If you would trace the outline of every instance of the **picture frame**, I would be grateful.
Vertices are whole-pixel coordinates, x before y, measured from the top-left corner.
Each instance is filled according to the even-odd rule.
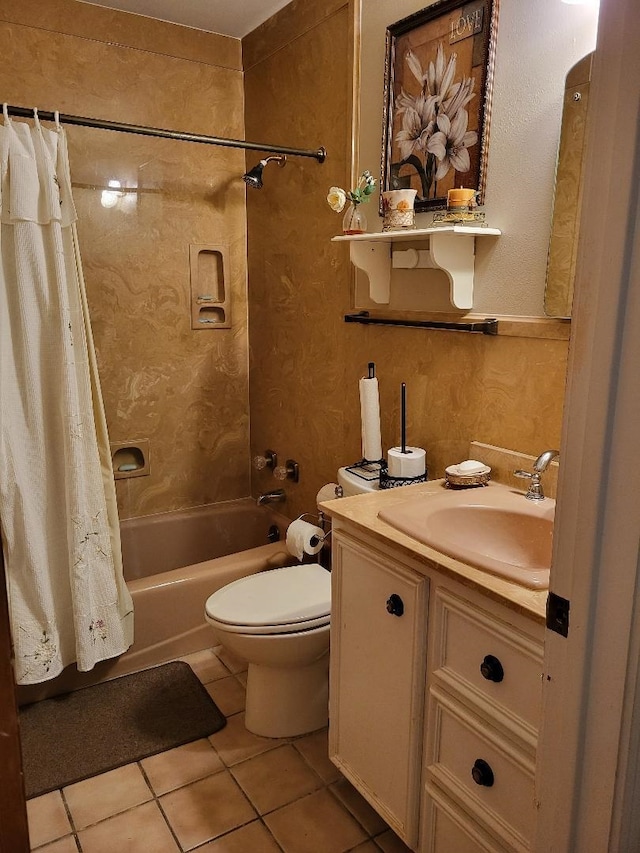
[[[476,191],[478,205],[484,202],[498,10],[498,0],[440,0],[435,3],[389,26],[386,32],[386,48],[381,175],[381,191],[412,188],[417,190],[415,205],[416,213],[446,209],[447,190],[462,186]]]

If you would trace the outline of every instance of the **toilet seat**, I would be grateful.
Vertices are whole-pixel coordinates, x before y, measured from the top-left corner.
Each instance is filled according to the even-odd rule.
[[[205,607],[207,621],[225,631],[252,634],[288,634],[309,631],[330,625],[331,583],[330,573],[318,564],[304,564],[265,571],[236,580],[211,595],[207,600]]]

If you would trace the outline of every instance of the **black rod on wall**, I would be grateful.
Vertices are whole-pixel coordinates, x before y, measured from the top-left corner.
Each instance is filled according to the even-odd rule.
[[[300,149],[218,137],[183,132],[92,118],[59,113],[58,118],[60,122],[65,124],[103,129],[182,141],[194,142],[213,145],[282,154],[293,156],[307,157],[316,159],[319,163],[323,163],[327,155],[326,149],[322,146],[314,150]],[[7,105],[8,114],[19,117],[34,118],[34,110],[30,108]],[[49,111],[38,111],[38,116],[41,120],[50,121],[55,121],[56,113]]]
[[[492,317],[482,321],[456,322],[413,320],[387,318],[370,315],[368,311],[362,311],[354,314],[348,314],[344,316],[345,322],[367,325],[389,325],[415,328],[434,329],[480,333],[491,335],[498,335],[498,320]]]

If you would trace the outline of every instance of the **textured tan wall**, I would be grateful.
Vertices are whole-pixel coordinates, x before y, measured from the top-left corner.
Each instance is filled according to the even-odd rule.
[[[151,440],[151,475],[116,482],[122,518],[240,497],[249,492],[246,297],[246,240],[242,151],[73,127],[68,132],[81,249],[111,441],[120,442],[143,438]],[[238,41],[68,0],[48,0],[44,8],[31,0],[7,0],[0,11],[0,92],[8,103],[218,136],[244,137],[243,87]],[[189,243],[228,245],[233,329],[193,332],[190,327],[189,247]],[[99,202],[109,179],[119,179],[131,190],[116,208],[106,209]]]
[[[254,32],[245,54],[246,135],[308,148],[324,143],[330,154],[325,164],[292,159],[283,170],[267,167],[264,189],[248,196],[251,442],[254,455],[268,447],[301,463],[301,483],[285,483],[288,499],[284,509],[291,516],[314,509],[316,492],[324,482],[335,479],[337,466],[355,461],[361,456],[358,381],[369,361],[376,361],[380,384],[384,449],[399,442],[399,383],[408,383],[408,441],[427,448],[430,477],[442,476],[446,465],[466,458],[471,439],[533,454],[559,444],[567,353],[567,341],[502,336],[494,338],[460,333],[346,325],[342,317],[350,308],[351,270],[346,246],[329,242],[339,230],[341,217],[331,211],[324,200],[329,185],[349,185],[350,84],[349,7],[297,1],[275,17],[290,38],[273,49],[273,23]],[[281,485],[267,471],[253,473],[254,493]],[[310,6],[316,10],[315,20],[309,21]]]

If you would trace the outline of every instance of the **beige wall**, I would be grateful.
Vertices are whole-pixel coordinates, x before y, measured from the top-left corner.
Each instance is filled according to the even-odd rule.
[[[300,484],[285,483],[288,499],[284,510],[292,516],[314,509],[316,492],[323,483],[335,479],[337,466],[354,462],[361,456],[358,378],[366,373],[367,361],[376,362],[380,385],[384,450],[399,442],[399,394],[401,381],[408,383],[408,442],[427,447],[430,476],[442,476],[446,465],[466,459],[470,439],[535,454],[559,443],[568,344],[564,340],[502,336],[498,337],[386,327],[364,327],[344,324],[343,316],[349,309],[352,274],[346,246],[329,242],[340,229],[340,216],[331,211],[324,200],[329,185],[348,185],[350,136],[350,8],[346,3],[297,0],[243,41],[247,135],[309,148],[323,143],[330,153],[324,165],[292,159],[285,169],[266,172],[265,189],[248,196],[251,441],[253,454],[270,448],[301,463]],[[266,471],[253,474],[254,493],[281,485]]]
[[[254,455],[269,447],[301,463],[301,482],[285,484],[289,498],[283,510],[292,516],[313,509],[317,488],[334,477],[338,466],[360,458],[358,379],[375,360],[380,378],[384,448],[398,443],[399,382],[408,382],[409,442],[427,447],[430,476],[441,476],[446,465],[464,459],[470,439],[533,453],[559,443],[567,341],[351,326],[342,321],[349,308],[352,271],[346,246],[329,242],[341,224],[324,200],[329,185],[348,185],[350,147],[352,13],[344,0],[296,0],[243,41],[244,92],[238,41],[66,0],[53,0],[43,9],[35,0],[7,0],[0,15],[1,90],[7,102],[235,138],[245,136],[287,146],[326,146],[330,154],[323,166],[311,159],[291,158],[284,170],[267,166],[264,189],[248,196],[251,417],[251,450]],[[126,517],[238,497],[249,493],[245,218],[242,152],[77,128],[68,129],[82,252],[111,440],[151,439],[151,475],[118,482],[121,516]],[[229,245],[233,330],[190,331],[188,245],[192,243]],[[132,190],[116,209],[100,206],[101,190],[115,177]],[[259,472],[251,484],[254,493],[281,485],[267,472]]]
[[[73,127],[67,130],[81,249],[111,441],[150,439],[151,475],[117,482],[121,518],[244,496],[249,490],[246,294],[246,242],[242,151]],[[239,41],[69,0],[4,0],[0,14],[0,92],[8,103],[205,134],[242,138],[245,132],[240,46]],[[232,330],[192,331],[190,327],[189,244],[214,244],[228,247],[229,265],[227,286],[232,291]],[[115,208],[105,209],[99,201],[109,179],[118,179],[130,190]]]
[[[576,61],[594,49],[598,15],[596,5],[569,5],[558,0],[504,0],[499,3],[494,80],[488,148],[487,176],[484,209],[488,224],[503,231],[502,238],[476,240],[476,270],[474,292],[474,313],[543,316],[543,297],[553,201],[555,167],[560,130],[566,73]],[[362,0],[362,37],[359,154],[360,167],[379,175],[385,58],[385,27],[431,4],[425,0]],[[431,214],[418,215],[418,227],[429,226]],[[428,297],[423,310],[443,310]],[[406,276],[398,275],[397,290],[407,287]],[[436,276],[428,272],[429,281],[438,286]],[[373,223],[375,230],[382,230],[378,216]]]

